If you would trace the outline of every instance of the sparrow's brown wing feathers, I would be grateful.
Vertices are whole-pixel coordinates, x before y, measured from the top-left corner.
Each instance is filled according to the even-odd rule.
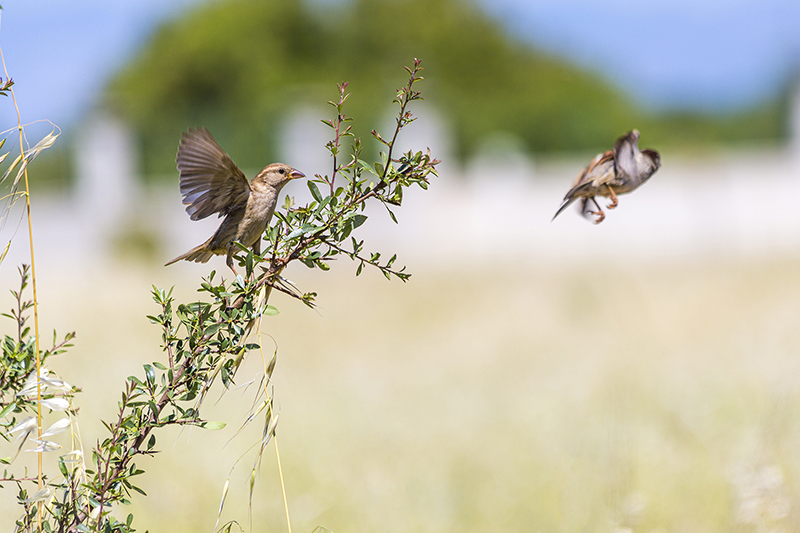
[[[606,152],[599,154],[578,174],[573,183],[573,189],[586,182],[587,182],[587,178],[595,179],[591,175],[595,168],[609,161],[613,160],[614,156],[614,151],[606,151]]]
[[[567,196],[580,196],[580,192],[590,189],[595,188],[599,185],[607,182],[614,178],[614,169],[611,163],[614,159],[614,152],[608,151],[595,157],[583,170],[576,179],[572,188],[567,194]]]
[[[589,190],[596,187],[595,181],[602,183],[613,177],[613,172],[609,173],[605,172],[611,176],[604,176],[598,175],[598,167],[611,161],[615,158],[613,151],[607,151],[596,156],[578,175],[574,181],[572,187],[565,196],[559,208],[553,218],[554,219],[570,205],[581,196],[581,192]]]
[[[216,142],[207,129],[191,129],[183,134],[176,158],[179,173],[180,191],[183,197],[183,204],[187,205],[186,210],[192,220],[199,220],[218,212],[220,216],[226,215],[234,209],[246,204],[251,191],[248,180],[243,173]]]

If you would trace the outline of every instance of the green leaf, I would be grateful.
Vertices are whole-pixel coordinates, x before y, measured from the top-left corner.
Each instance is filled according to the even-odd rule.
[[[359,159],[357,160],[359,165],[359,166],[362,170],[366,170],[375,175],[375,171],[373,167],[367,162],[363,160]]]
[[[304,232],[304,228],[300,227],[291,232],[288,236],[287,234],[286,240],[290,240],[299,236],[303,234]]]
[[[317,186],[314,182],[309,180],[308,182],[307,180],[307,185],[312,195],[316,201],[321,202],[322,200],[322,196]]]
[[[353,229],[353,225],[352,220],[348,220],[342,225],[341,230],[341,234],[339,238],[343,241],[344,240],[349,236]]]
[[[214,431],[220,430],[226,427],[226,423],[217,421],[206,421],[199,424],[201,428],[209,430]]]
[[[301,227],[296,229],[289,234],[285,239],[290,240],[303,234],[312,232],[318,229],[317,227],[309,224],[303,224]]]
[[[16,407],[16,403],[15,402],[11,402],[3,408],[0,412],[0,418],[4,417]]]
[[[263,314],[266,316],[274,316],[279,314],[279,309],[272,305],[267,305],[267,306]]]
[[[326,196],[319,204],[317,208],[315,210],[315,215],[319,216],[322,211],[333,199],[335,198],[330,196]]]
[[[64,477],[66,478],[68,475],[68,471],[66,466],[63,460],[64,459],[60,457],[58,461],[58,466],[59,470]]]
[[[204,330],[204,334],[210,336],[215,334],[223,327],[223,323],[216,323],[208,327]]]
[[[9,240],[2,253],[1,255],[0,253],[0,263],[2,263],[5,258],[7,253],[9,249],[11,244],[11,240]],[[0,162],[2,162],[1,159]]]
[[[252,250],[249,250],[245,259],[245,264],[246,272],[250,274],[253,270],[254,255]]]

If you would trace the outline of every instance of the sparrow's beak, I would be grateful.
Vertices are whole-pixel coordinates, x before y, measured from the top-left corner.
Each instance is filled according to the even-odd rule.
[[[305,174],[298,170],[294,169],[293,168],[289,178],[294,179],[305,178]]]

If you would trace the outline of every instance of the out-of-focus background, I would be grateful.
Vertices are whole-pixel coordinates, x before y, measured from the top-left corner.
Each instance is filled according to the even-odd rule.
[[[629,1],[385,0],[75,2],[30,0],[3,3],[0,44],[32,142],[58,124],[64,133],[31,166],[33,221],[42,332],[77,330],[75,348],[52,364],[63,379],[80,386],[81,429],[87,449],[104,434],[98,418],[111,418],[125,377],[159,357],[160,332],[144,317],[157,311],[148,294],[151,286],[174,286],[179,299],[191,300],[200,277],[225,263],[160,265],[210,236],[218,221],[191,222],[181,207],[173,159],[182,130],[205,125],[248,175],[276,159],[312,174],[329,172],[326,126],[338,82],[349,81],[349,109],[358,135],[392,128],[392,95],[405,81],[402,66],[423,57],[425,101],[412,110],[419,118],[400,137],[403,148],[430,149],[443,163],[429,190],[409,193],[394,225],[379,209],[360,232],[370,250],[395,253],[414,275],[406,285],[369,272],[355,279],[353,265],[342,262],[327,274],[296,267],[287,274],[303,289],[319,292],[317,312],[276,295],[281,314],[264,324],[263,345],[279,352],[274,384],[281,415],[278,434],[294,530],[373,531],[794,531],[800,529],[800,212],[800,4],[789,0],[721,2],[666,1],[653,5]],[[151,497],[132,498],[139,530],[190,531],[212,528],[224,479],[258,431],[227,443],[249,407],[250,391],[224,395],[209,415],[230,424],[221,432],[186,431],[161,437],[162,454],[139,465],[149,472],[141,484]],[[632,127],[641,130],[641,146],[660,150],[663,167],[596,227],[571,209],[550,221],[571,181],[587,162]],[[275,461],[265,457],[254,502],[254,531],[285,528]],[[14,241],[0,269],[3,287],[17,287],[16,265],[30,261],[25,226],[19,209],[2,226],[2,242]],[[246,521],[248,468],[240,466],[233,478],[225,518]],[[10,492],[0,502],[0,518],[8,528],[16,514]],[[12,103],[0,103],[3,130],[17,125]],[[261,363],[255,356],[239,375],[243,383],[257,375]],[[284,189],[302,203],[310,196],[301,182]]]

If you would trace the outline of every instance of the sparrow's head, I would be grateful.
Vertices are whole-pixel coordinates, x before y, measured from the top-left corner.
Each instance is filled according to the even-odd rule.
[[[273,163],[264,168],[253,180],[255,182],[260,182],[279,189],[281,188],[292,179],[304,178],[306,175],[288,165],[281,163]]]
[[[660,168],[661,164],[660,154],[656,151],[651,149],[646,149],[641,152],[645,159],[650,161],[650,163],[652,166],[652,170],[650,174],[654,173]]]

